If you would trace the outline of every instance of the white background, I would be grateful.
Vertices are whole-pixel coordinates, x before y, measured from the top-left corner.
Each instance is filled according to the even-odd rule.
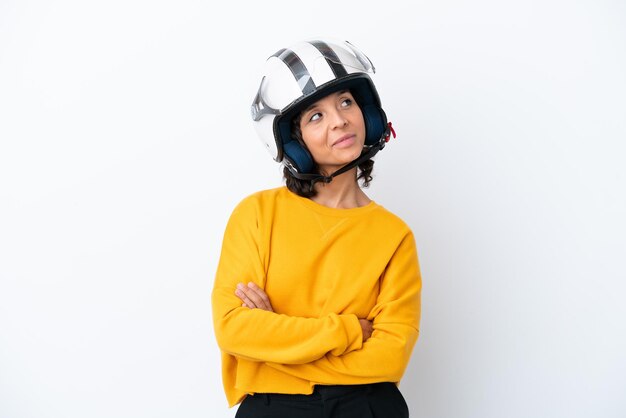
[[[250,192],[281,185],[280,168],[263,149],[249,120],[249,106],[257,89],[264,60],[277,50],[305,38],[325,35],[348,40],[365,51],[377,68],[377,83],[385,109],[399,136],[378,155],[370,197],[404,218],[416,234],[424,281],[421,335],[401,387],[415,418],[615,417],[626,417],[625,194],[626,120],[626,4],[622,1],[398,1],[238,2],[117,0],[104,2],[1,0],[0,15],[0,418],[234,417],[236,409],[228,409],[221,385],[219,355],[211,324],[210,295],[225,223],[234,205]]]

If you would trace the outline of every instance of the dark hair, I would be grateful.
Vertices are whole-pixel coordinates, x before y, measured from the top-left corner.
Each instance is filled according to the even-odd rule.
[[[301,180],[294,177],[286,166],[282,169],[287,188],[292,192],[300,196],[309,198],[314,197],[317,193],[313,183],[309,180]],[[373,178],[371,174],[373,170],[374,162],[371,158],[357,165],[358,170],[357,181],[360,179],[363,187],[368,187]],[[303,140],[300,125],[302,113],[292,119],[291,124],[291,133],[292,139],[297,140],[301,146],[308,150]],[[319,167],[315,161],[312,172],[315,174],[320,174]]]

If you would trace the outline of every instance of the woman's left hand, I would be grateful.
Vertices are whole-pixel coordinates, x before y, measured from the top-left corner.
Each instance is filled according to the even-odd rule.
[[[235,291],[235,295],[240,298],[243,302],[242,306],[247,307],[252,309],[256,308],[273,312],[273,308],[267,295],[262,289],[252,282],[249,282],[247,286],[243,283],[239,283]]]

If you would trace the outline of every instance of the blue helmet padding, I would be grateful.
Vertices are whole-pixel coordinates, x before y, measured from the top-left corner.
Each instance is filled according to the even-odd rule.
[[[279,154],[288,159],[300,173],[311,173],[314,166],[314,161],[308,150],[291,137],[291,120],[309,105],[331,93],[345,89],[349,89],[360,107],[363,115],[366,131],[365,145],[375,145],[383,135],[387,126],[386,116],[380,105],[380,100],[371,79],[366,74],[355,74],[343,79],[332,82],[327,86],[322,86],[314,93],[295,103],[280,116],[276,120],[275,130],[282,143],[282,151],[279,147]]]
[[[294,167],[299,173],[311,173],[313,170],[314,162],[310,153],[295,140],[293,139],[283,145],[284,151],[285,156]]]
[[[386,118],[384,113],[380,107],[372,104],[361,107],[365,123],[366,132],[365,145],[373,145],[379,142],[385,131],[387,126]]]

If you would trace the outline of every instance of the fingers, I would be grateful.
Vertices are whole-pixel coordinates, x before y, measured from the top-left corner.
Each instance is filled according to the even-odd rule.
[[[236,296],[240,298],[243,302],[242,306],[247,307],[252,309],[255,308],[271,311],[273,311],[269,298],[263,290],[252,282],[250,282],[247,286],[242,283],[239,283],[235,292]]]
[[[238,284],[237,288],[235,291],[235,295],[241,299],[243,303],[242,305],[243,307],[247,307],[252,309],[257,307],[253,301],[248,296],[246,289],[242,284]]]
[[[261,307],[258,303],[257,306],[258,307],[266,310],[273,311],[269,298],[263,289],[262,289],[254,283],[248,283],[248,288],[255,294],[251,296],[253,297],[255,296],[261,300]]]
[[[359,319],[359,322],[361,326],[362,331],[362,335],[363,341],[365,341],[370,338],[373,332],[373,322],[366,319]]]
[[[237,288],[236,295],[245,303],[241,306],[245,306],[251,308],[256,308],[270,311],[274,311],[273,310],[268,297],[264,291],[257,286],[250,282],[247,287],[244,284],[240,283]]]

